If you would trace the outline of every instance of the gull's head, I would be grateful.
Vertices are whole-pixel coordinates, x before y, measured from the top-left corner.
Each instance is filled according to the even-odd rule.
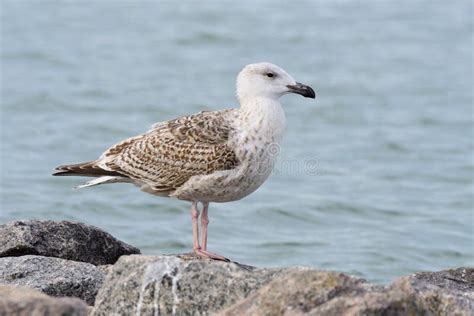
[[[308,98],[315,98],[315,91],[310,87],[295,81],[295,79],[279,66],[265,62],[259,63],[249,64],[242,69],[237,78],[237,97],[241,100],[249,98],[256,98],[261,97],[273,99],[277,99],[286,94],[291,93],[296,93]]]

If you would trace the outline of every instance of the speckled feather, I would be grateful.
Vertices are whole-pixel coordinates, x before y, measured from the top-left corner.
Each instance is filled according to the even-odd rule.
[[[225,116],[233,110],[224,110],[213,112],[204,112],[157,124],[148,132],[139,136],[128,139],[112,147],[103,154],[96,164],[103,169],[113,171],[129,178],[143,182],[154,191],[172,191],[179,187],[194,175],[205,175],[220,170],[226,170],[234,168],[238,163],[234,152],[226,143],[232,129]]]

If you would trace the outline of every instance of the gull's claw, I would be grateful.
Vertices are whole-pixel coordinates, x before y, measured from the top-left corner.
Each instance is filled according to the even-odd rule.
[[[227,262],[231,262],[229,259],[217,254],[200,249],[195,249],[194,252],[196,255],[214,260],[222,261]]]

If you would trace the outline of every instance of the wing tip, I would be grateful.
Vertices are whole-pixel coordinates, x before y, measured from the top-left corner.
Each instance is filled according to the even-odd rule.
[[[78,165],[61,165],[55,168],[54,169],[52,174],[53,176],[57,176],[72,175],[77,169]]]

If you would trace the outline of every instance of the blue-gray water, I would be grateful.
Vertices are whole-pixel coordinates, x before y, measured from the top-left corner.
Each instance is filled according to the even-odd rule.
[[[171,2],[93,1],[80,2],[28,1],[1,1],[1,222],[26,218],[74,220],[96,225],[149,254],[185,252],[192,248],[192,235],[188,203],[147,195],[131,185],[110,185],[81,190],[70,189],[86,179],[50,177],[51,170],[57,165],[95,159],[104,150],[118,140],[146,131],[153,122],[205,110],[237,106],[234,94],[234,78],[244,64],[268,60],[288,70],[297,80],[313,86],[318,96],[316,101],[288,95],[282,99],[287,116],[287,130],[276,172],[258,191],[243,200],[224,204],[210,204],[210,249],[239,262],[261,266],[304,265],[347,272],[385,283],[397,276],[420,270],[434,270],[473,264],[473,147],[472,7],[469,1],[378,1],[252,2]]]

